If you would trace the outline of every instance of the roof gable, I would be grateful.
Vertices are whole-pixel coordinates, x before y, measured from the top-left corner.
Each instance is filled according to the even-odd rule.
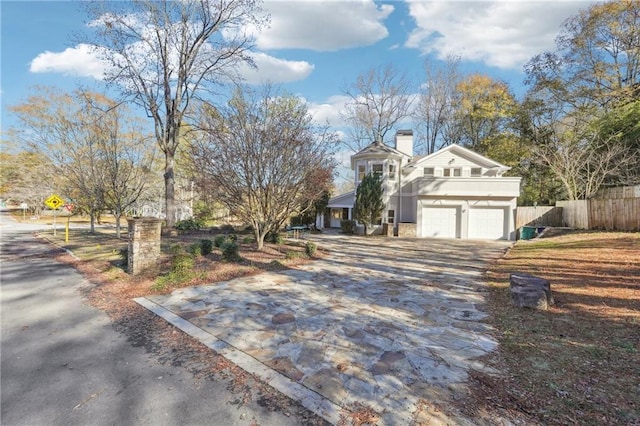
[[[408,168],[423,167],[433,164],[442,164],[440,163],[454,164],[458,161],[462,160],[487,169],[500,169],[505,171],[511,168],[496,161],[468,149],[456,144],[452,144],[445,147],[434,153],[416,159],[407,165]]]
[[[355,160],[362,157],[372,156],[377,157],[400,157],[411,158],[410,156],[379,141],[374,141],[361,150],[355,154],[351,156],[351,166],[353,170],[355,164]]]

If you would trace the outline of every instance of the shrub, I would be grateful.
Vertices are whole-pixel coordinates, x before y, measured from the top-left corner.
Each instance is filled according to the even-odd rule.
[[[214,244],[212,240],[208,239],[205,239],[201,240],[201,247],[202,255],[207,255],[211,253],[213,249]]]
[[[246,236],[242,239],[242,243],[244,244],[248,244],[253,242],[254,241],[254,237],[250,236]]]
[[[118,255],[120,262],[120,266],[121,266],[125,269],[127,268],[128,264],[128,247],[126,248],[121,248],[118,253]]]
[[[340,224],[341,226],[341,233],[351,235],[355,233],[356,229],[356,222],[353,220],[341,220]]]
[[[238,246],[235,241],[228,240],[223,243],[221,247],[221,251],[222,259],[229,262],[236,262],[240,260],[240,257],[238,251]]]
[[[185,253],[181,253],[175,255],[172,260],[172,266],[171,271],[178,273],[184,273],[191,272],[195,265],[195,260],[193,255]]]
[[[181,244],[177,243],[175,243],[169,247],[169,253],[175,255],[183,252],[183,248]]]
[[[236,242],[238,240],[238,236],[235,234],[231,234],[227,236],[230,241]]]
[[[315,243],[308,241],[310,242],[306,242],[305,247],[305,253],[310,257],[314,257],[317,251],[317,246]]]
[[[225,233],[231,233],[235,231],[235,230],[233,226],[229,224],[225,224],[220,227],[220,230]]]
[[[174,255],[171,265],[171,269],[168,274],[158,277],[152,286],[151,289],[155,291],[161,291],[172,285],[177,285],[189,280],[195,275],[193,269],[196,261],[192,255],[182,252]]]
[[[202,255],[202,247],[201,243],[194,243],[189,246],[188,252],[196,257],[197,257]]]
[[[279,244],[283,244],[284,240],[284,239],[280,233],[276,231],[268,231],[265,237],[265,241],[270,243]]]
[[[290,260],[302,257],[302,253],[295,251],[291,250],[287,250],[285,254],[286,259]]]
[[[226,235],[217,235],[214,240],[214,246],[218,248],[220,248],[224,243],[227,239]]]
[[[193,230],[199,230],[203,228],[205,224],[202,220],[194,218],[188,218],[190,219],[181,220],[176,222],[175,227],[178,230],[184,231]]]

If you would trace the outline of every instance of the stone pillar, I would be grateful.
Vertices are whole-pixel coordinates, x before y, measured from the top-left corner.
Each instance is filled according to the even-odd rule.
[[[159,260],[161,251],[161,229],[162,219],[152,218],[137,218],[135,219],[128,219],[128,234],[129,238],[128,249],[128,273],[135,276],[145,270],[156,266]]]

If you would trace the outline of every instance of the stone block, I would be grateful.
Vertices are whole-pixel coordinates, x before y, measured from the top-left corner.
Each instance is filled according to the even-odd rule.
[[[550,286],[550,282],[548,280],[525,273],[514,273],[510,275],[510,287],[512,298],[514,305],[527,308],[545,310],[554,304],[554,301]]]
[[[399,223],[397,227],[397,233],[398,237],[413,238],[415,238],[417,234],[416,231],[416,224],[414,223]]]

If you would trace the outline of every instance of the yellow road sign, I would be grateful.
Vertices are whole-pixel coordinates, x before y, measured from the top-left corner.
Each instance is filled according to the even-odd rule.
[[[58,196],[54,194],[53,194],[44,201],[45,204],[52,209],[57,209],[62,206],[64,205],[64,201]]]

